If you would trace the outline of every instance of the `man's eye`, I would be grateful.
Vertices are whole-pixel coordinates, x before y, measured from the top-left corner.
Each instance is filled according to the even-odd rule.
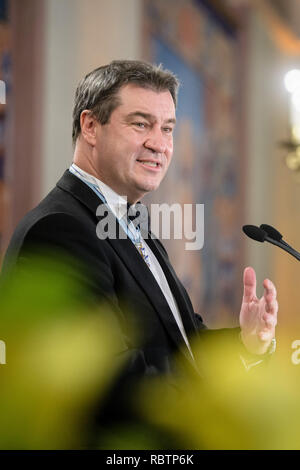
[[[134,125],[142,129],[144,129],[146,127],[146,123],[139,122],[135,122],[137,123],[134,123]]]
[[[172,134],[171,133],[173,132],[173,128],[169,127],[165,127],[164,130],[164,132]]]

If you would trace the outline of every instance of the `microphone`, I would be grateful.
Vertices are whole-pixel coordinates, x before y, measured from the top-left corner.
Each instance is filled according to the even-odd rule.
[[[264,242],[266,238],[267,235],[265,231],[262,229],[256,226],[252,225],[244,225],[242,228],[244,232],[248,237],[252,239],[260,242]]]
[[[247,236],[257,241],[262,242],[266,241],[274,245],[279,247],[290,254],[298,260],[300,261],[300,253],[295,250],[285,242],[282,240],[282,235],[275,229],[271,226],[267,226],[268,233],[263,228],[252,225],[245,225],[242,229]],[[269,235],[273,234],[274,238]],[[269,227],[272,229],[269,231]]]
[[[261,224],[260,227],[260,228],[264,230],[270,238],[272,238],[277,241],[280,242],[286,246],[292,248],[288,243],[283,240],[282,235],[280,232],[273,227],[269,225],[265,224]]]

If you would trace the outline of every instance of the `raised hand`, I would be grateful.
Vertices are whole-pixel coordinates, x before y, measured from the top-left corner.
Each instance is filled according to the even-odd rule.
[[[253,354],[263,354],[267,351],[273,337],[275,337],[275,328],[277,321],[278,304],[276,298],[276,289],[274,285],[269,279],[265,279],[263,283],[264,289],[264,294],[259,300],[256,295],[256,275],[253,268],[247,267],[244,271],[244,291],[242,304],[240,312],[240,317],[241,337],[244,344],[248,351]]]

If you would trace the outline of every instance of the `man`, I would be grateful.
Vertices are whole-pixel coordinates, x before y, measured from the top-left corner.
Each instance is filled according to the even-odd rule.
[[[46,198],[21,221],[14,234],[7,252],[5,266],[21,265],[29,259],[32,249],[49,248],[57,254],[67,253],[79,260],[86,270],[85,285],[95,298],[109,304],[124,337],[125,349],[131,358],[131,370],[140,375],[171,372],[173,353],[178,351],[184,361],[194,367],[194,358],[189,338],[206,333],[201,317],[194,313],[189,297],[176,275],[160,242],[149,233],[149,237],[142,237],[139,227],[126,220],[127,203],[134,205],[146,194],[158,188],[167,171],[172,158],[178,81],[172,73],[141,61],[115,61],[110,64],[96,69],[85,77],[77,87],[73,117],[73,141],[75,146],[73,163]],[[255,273],[252,268],[246,268],[244,274],[244,294],[240,314],[240,329],[234,329],[231,334],[240,340],[246,354],[263,357],[268,354],[273,343],[278,308],[275,288],[271,280],[264,280],[264,294],[261,299],[257,299]],[[105,236],[99,224],[99,208],[105,208],[112,219],[117,220],[118,237]],[[128,325],[138,332],[138,341],[130,336]]]

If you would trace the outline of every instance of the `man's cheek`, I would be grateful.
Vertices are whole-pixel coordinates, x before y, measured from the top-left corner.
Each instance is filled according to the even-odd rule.
[[[172,159],[173,153],[173,143],[170,143],[167,149],[168,160],[170,161]]]
[[[166,169],[168,168],[171,162],[173,154],[171,151],[167,156],[166,159]]]

